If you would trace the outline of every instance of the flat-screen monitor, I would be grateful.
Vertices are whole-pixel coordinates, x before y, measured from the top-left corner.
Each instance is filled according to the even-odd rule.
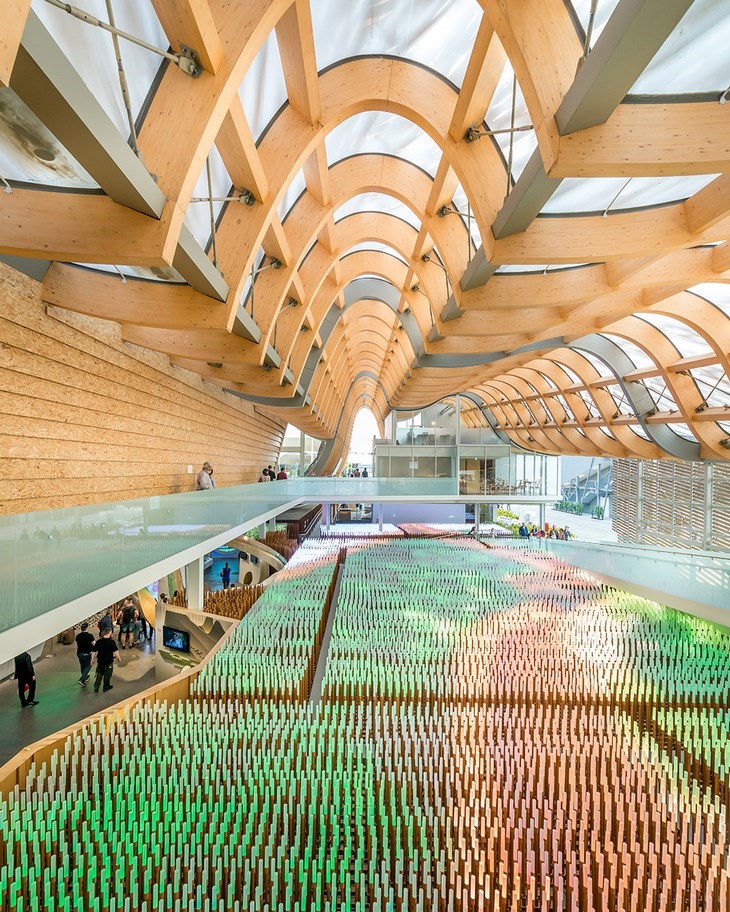
[[[163,625],[163,645],[168,648],[184,652],[190,652],[190,636],[188,632],[171,627]]]

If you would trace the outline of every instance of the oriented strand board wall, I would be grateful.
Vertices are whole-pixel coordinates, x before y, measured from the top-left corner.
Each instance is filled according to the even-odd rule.
[[[83,317],[41,304],[38,283],[0,263],[0,513],[14,513],[193,490],[196,473],[206,459],[213,464],[218,487],[257,481],[262,466],[276,461],[286,425],[234,396],[217,389],[191,373],[172,366],[167,358],[121,341],[118,324]],[[188,464],[194,465],[194,475],[187,474]]]

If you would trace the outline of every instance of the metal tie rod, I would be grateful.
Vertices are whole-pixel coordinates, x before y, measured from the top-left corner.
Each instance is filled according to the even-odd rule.
[[[183,47],[181,54],[163,50],[152,45],[139,38],[121,30],[99,19],[91,14],[60,0],[45,0],[51,5],[66,12],[76,18],[88,24],[96,26],[112,34],[125,39],[139,46],[175,63],[181,71],[192,77],[197,77],[202,73],[202,68],[193,51]]]

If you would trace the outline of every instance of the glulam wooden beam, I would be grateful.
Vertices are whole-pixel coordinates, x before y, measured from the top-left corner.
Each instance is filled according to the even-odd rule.
[[[9,85],[11,75],[20,44],[27,17],[31,6],[31,0],[6,0],[3,15],[3,25],[0,31],[0,87]]]
[[[220,67],[224,55],[224,51],[208,0],[150,0],[172,47],[176,51],[180,51],[182,46],[186,46],[193,51],[203,67],[211,74],[215,74]]]

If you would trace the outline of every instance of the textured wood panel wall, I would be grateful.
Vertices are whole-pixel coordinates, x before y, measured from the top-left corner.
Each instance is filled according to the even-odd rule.
[[[652,545],[730,550],[730,464],[723,462],[618,459],[613,461],[613,525],[619,535],[619,541]]]
[[[57,308],[46,308],[40,299],[40,284],[0,263],[0,513],[14,513],[193,490],[197,472],[206,459],[213,464],[218,487],[257,481],[262,466],[276,462],[286,425],[255,407],[170,364],[167,357],[121,341],[118,324],[83,317]]]

